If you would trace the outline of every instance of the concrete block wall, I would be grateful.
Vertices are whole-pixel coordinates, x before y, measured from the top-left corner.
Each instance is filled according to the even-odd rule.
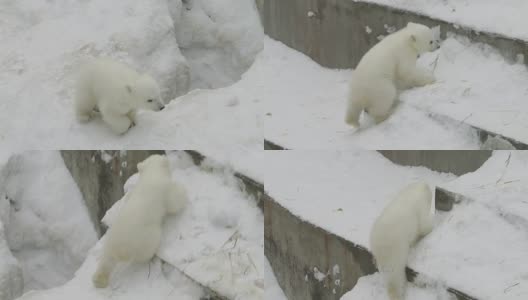
[[[101,224],[101,220],[107,210],[118,200],[124,195],[123,185],[129,177],[137,172],[137,164],[152,154],[159,153],[164,153],[164,151],[119,151],[115,150],[107,151],[85,150],[62,150],[61,155],[67,167],[78,186],[89,210],[90,216],[98,234],[101,236],[106,230]]]
[[[402,28],[409,22],[416,22],[431,26],[441,25],[441,33],[444,38],[447,31],[466,36],[475,42],[483,42],[495,47],[509,60],[514,61],[518,54],[528,56],[528,48],[525,41],[515,39],[460,26],[419,14],[376,4],[346,0],[257,0],[264,28],[267,35],[284,43],[290,47],[306,54],[323,66],[334,68],[351,68],[355,67],[364,53],[378,42],[378,36],[387,34],[387,27]]]

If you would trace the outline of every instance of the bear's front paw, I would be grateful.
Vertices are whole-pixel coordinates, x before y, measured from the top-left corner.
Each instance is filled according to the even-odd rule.
[[[92,281],[95,287],[98,288],[105,288],[107,287],[109,282],[109,278],[108,274],[104,273],[95,273],[92,279]]]
[[[418,86],[423,86],[427,85],[432,84],[436,81],[435,76],[431,73],[426,73],[421,79],[418,83]]]

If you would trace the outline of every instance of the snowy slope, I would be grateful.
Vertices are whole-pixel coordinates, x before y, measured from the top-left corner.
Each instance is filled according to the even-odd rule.
[[[83,125],[76,121],[72,112],[74,78],[79,65],[88,56],[109,56],[152,74],[161,84],[165,102],[188,91],[190,71],[186,58],[181,55],[176,39],[173,16],[181,15],[186,8],[163,0],[141,1],[118,0],[110,2],[102,0],[88,1],[62,1],[48,5],[47,0],[4,2],[0,4],[0,20],[6,26],[1,26],[0,42],[3,46],[0,51],[0,142],[7,143],[14,149],[95,148],[127,148],[131,149],[160,148],[192,149],[211,145],[223,149],[229,145],[261,142],[261,130],[256,119],[256,104],[243,91],[238,94],[236,87],[209,91],[197,91],[171,102],[163,112],[141,112],[136,127],[123,136],[116,136],[99,119]],[[247,18],[242,24],[225,20],[229,11],[225,10],[214,11],[222,2],[217,1],[212,9],[218,19],[222,22],[214,26],[194,28],[207,32],[215,28],[226,49],[234,56],[229,59],[243,61],[245,65],[229,66],[240,76],[250,64],[259,48],[263,30],[258,22],[245,33],[238,26],[248,23],[251,16],[257,16],[252,5],[240,6],[239,14],[246,14]],[[239,45],[251,40],[254,45],[244,51]],[[186,23],[186,18],[180,27],[204,25],[199,23]],[[200,46],[190,42],[191,50]],[[208,64],[204,57],[203,64]]]
[[[91,278],[96,268],[96,256],[101,250],[101,243],[98,243],[76,274],[74,278],[63,286],[43,291],[35,291],[27,293],[19,299],[24,300],[68,300],[72,299],[89,300],[115,299],[138,300],[152,299],[158,300],[173,299],[177,296],[180,300],[196,300],[200,298],[203,293],[199,287],[185,279],[182,275],[176,274],[170,274],[165,271],[159,259],[152,262],[148,265],[134,265],[118,268],[113,275],[118,278],[117,282],[109,289],[95,289],[91,283]]]
[[[465,38],[454,36],[444,41],[441,48],[435,52],[424,55],[420,58],[420,63],[433,69],[438,83],[418,89],[402,92],[401,100],[425,111],[447,116],[459,124],[468,124],[528,144],[528,103],[526,99],[528,92],[528,71],[523,63],[510,64],[495,49],[484,44],[477,44],[471,43]]]
[[[169,219],[165,227],[166,233],[158,253],[159,257],[181,270],[198,282],[232,299],[262,299],[264,291],[263,244],[263,216],[254,199],[240,191],[240,184],[231,171],[216,164],[209,164],[206,160],[201,167],[193,165],[191,158],[185,153],[172,151],[169,155],[172,164],[173,178],[186,186],[190,199],[190,205],[181,216]],[[122,201],[118,201],[102,220],[109,225],[119,209]],[[138,178],[136,174],[127,181],[126,190],[130,189]]]
[[[349,70],[336,70],[323,68],[304,55],[276,41],[266,38],[264,51],[258,57],[253,68],[259,70],[258,77],[263,84],[257,85],[254,90],[264,102],[264,136],[273,142],[290,149],[355,149],[359,148],[370,149],[478,149],[480,145],[475,132],[466,125],[431,118],[428,113],[402,102],[390,118],[378,126],[366,126],[373,123],[366,118],[362,122],[365,126],[359,132],[345,124],[344,117],[349,82],[351,74]]]
[[[382,4],[418,13],[460,25],[479,31],[484,31],[514,38],[528,40],[528,24],[525,17],[525,13],[528,9],[528,3],[523,0],[480,0],[476,1],[468,0],[444,0],[440,1],[436,0],[353,0],[356,2],[368,2]]]
[[[88,251],[95,243],[97,239],[95,231],[90,220],[80,192],[63,162],[59,152],[28,152],[11,157],[4,167],[0,169],[0,197],[3,207],[8,207],[0,219],[4,225],[7,243],[14,256],[21,265],[24,277],[24,290],[43,289],[63,284],[72,277],[74,272],[82,263]]]

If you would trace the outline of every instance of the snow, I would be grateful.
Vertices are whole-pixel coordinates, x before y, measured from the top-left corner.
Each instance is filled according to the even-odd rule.
[[[240,0],[200,0],[186,1],[176,0],[168,0],[169,6],[182,8],[170,9],[174,24],[177,42],[191,69],[191,88],[217,88],[229,85],[239,80],[243,72],[249,68],[258,52],[262,51],[264,34],[254,1]]]
[[[257,18],[254,5],[240,0],[192,1],[193,9],[189,10],[181,5],[163,0],[144,1],[136,0],[120,0],[109,2],[104,0],[80,1],[67,0],[51,4],[44,0],[24,1],[0,3],[0,42],[3,46],[0,50],[0,98],[4,99],[0,105],[0,141],[14,149],[93,149],[95,144],[100,149],[144,149],[146,145],[150,148],[193,149],[213,146],[224,150],[234,144],[262,149],[261,128],[256,118],[257,110],[253,95],[243,89],[243,85],[212,90],[196,90],[186,95],[192,77],[195,86],[201,86],[195,81],[204,80],[203,86],[224,86],[238,79],[247,69],[262,46],[262,28]],[[136,69],[150,73],[161,83],[164,101],[170,102],[162,112],[140,112],[137,126],[122,136],[114,135],[99,118],[84,125],[77,122],[72,111],[74,79],[79,66],[89,56],[106,56],[129,64]],[[204,32],[212,37],[211,43],[219,42],[217,51],[202,44],[197,37],[203,37]],[[209,15],[214,21],[200,22],[190,15]],[[202,77],[212,77],[221,74],[217,79],[222,82],[207,82]],[[224,4],[238,5],[240,9],[234,10]],[[188,57],[179,52],[180,46]],[[219,67],[212,63],[223,63]],[[60,33],[60,39],[54,38]]]
[[[24,291],[36,289],[44,289],[63,284],[72,277],[74,273],[83,261],[88,251],[95,243],[97,239],[95,230],[91,223],[89,216],[80,192],[63,162],[59,152],[26,152],[11,157],[7,163],[0,170],[0,201],[6,201],[1,220],[5,231],[5,240],[10,249],[3,249],[2,262],[6,259],[8,263],[13,263],[5,254],[6,250],[10,250],[22,268],[24,280]],[[4,239],[0,229],[0,245]]]
[[[292,149],[454,149],[477,149],[481,146],[475,131],[468,126],[441,118],[432,118],[428,113],[406,103],[400,103],[395,112],[389,119],[377,126],[373,126],[372,121],[364,118],[361,122],[366,127],[356,131],[344,122],[345,108],[351,71],[328,69],[322,67],[303,54],[291,49],[279,42],[266,38],[264,50],[257,58],[252,68],[258,71],[258,80],[261,84],[253,87],[254,92],[264,101],[264,136],[269,140],[284,147]]]
[[[7,300],[15,299],[23,293],[23,276],[21,267],[18,261],[13,257],[6,240],[5,228],[3,222],[7,221],[5,218],[1,218],[0,225],[0,299]],[[3,215],[9,213],[9,203],[4,199],[2,199],[0,211]]]
[[[419,181],[424,181],[430,184],[431,188],[454,179],[455,175],[435,172],[423,167],[407,167],[395,165],[377,152],[371,151],[274,151],[266,154],[265,167],[265,189],[269,195],[294,214],[305,220],[367,248],[371,226],[383,208],[402,187],[412,182]]]
[[[525,170],[528,166],[528,151],[496,151],[477,171],[457,177],[453,175],[437,173],[421,167],[406,167],[393,164],[376,152],[358,151],[297,151],[277,152],[267,153],[265,187],[269,195],[300,218],[369,249],[368,238],[372,224],[381,211],[402,186],[417,180],[425,180],[432,187],[437,186],[462,195],[462,201],[454,206],[451,212],[435,211],[435,225],[433,231],[417,243],[409,255],[409,266],[423,275],[421,281],[440,288],[447,286],[460,290],[479,299],[502,299],[506,300],[525,299],[528,295],[528,278],[526,274],[528,239],[525,233],[528,227],[526,201],[528,177]],[[350,294],[349,299],[385,299],[377,287],[378,279],[369,278],[359,284]],[[428,289],[421,291],[410,291],[411,294],[429,293]],[[408,299],[429,299],[416,295]]]
[[[387,300],[389,299],[386,293],[386,288],[382,276],[378,273],[375,274],[361,277],[354,288],[339,299],[344,300]],[[410,283],[407,288],[406,300],[444,300],[455,299],[454,297],[450,298],[445,291],[432,287],[418,287]]]
[[[525,12],[528,11],[528,3],[523,0],[504,0],[500,1],[490,0],[481,0],[477,1],[465,0],[444,0],[440,1],[436,0],[353,0],[356,2],[368,2],[381,4],[417,13],[459,25],[479,31],[483,31],[517,39],[528,40],[528,32]]]
[[[206,156],[209,161],[222,164],[226,168],[230,168],[234,171],[244,175],[264,185],[264,170],[262,167],[262,162],[266,154],[264,151],[259,151],[244,149],[236,149],[229,151],[218,151],[218,149],[208,148],[200,149],[200,153]]]
[[[271,266],[267,258],[264,259],[265,285],[265,299],[282,300],[288,300],[284,293],[280,287],[274,274]]]
[[[420,63],[434,69],[437,79],[437,83],[419,89],[415,89],[402,93],[401,99],[406,102],[422,110],[449,117],[457,123],[465,123],[528,144],[528,104],[525,100],[528,93],[528,71],[523,63],[509,63],[493,48],[484,44],[471,43],[464,37],[452,36],[444,41],[441,48],[435,52],[424,55],[420,58]]]
[[[526,255],[528,240],[526,233],[528,226],[526,200],[528,177],[525,172],[528,165],[528,151],[496,151],[476,172],[466,174],[451,182],[440,185],[445,189],[458,193],[465,197],[461,203],[454,206],[452,213],[443,213],[434,230],[416,249],[416,253],[410,265],[417,270],[425,272],[430,276],[444,281],[452,287],[458,287],[480,299],[525,299],[528,295],[528,278],[524,267],[528,262]]]
[[[315,279],[320,282],[322,282],[326,277],[328,275],[321,272],[315,267],[313,269],[313,273],[314,279]]]
[[[203,293],[199,287],[185,279],[182,274],[172,272],[167,274],[167,266],[163,267],[159,259],[155,260],[148,265],[144,264],[140,265],[129,265],[116,270],[113,277],[117,283],[113,284],[112,288],[104,289],[96,289],[92,286],[91,278],[96,268],[96,257],[101,250],[101,242],[91,251],[89,256],[81,267],[77,272],[74,278],[63,286],[43,291],[30,292],[18,299],[23,300],[45,300],[49,299],[57,300],[76,299],[83,300],[116,299],[138,300],[151,299],[161,300],[172,299],[176,296],[182,300],[195,300],[200,298]]]
[[[169,156],[172,166],[173,178],[183,184],[187,189],[190,199],[190,206],[178,217],[170,218],[165,226],[165,236],[157,255],[195,280],[231,299],[262,299],[264,291],[263,248],[263,216],[254,199],[241,191],[238,181],[230,169],[206,161],[200,166],[194,166],[189,155],[182,152],[169,152]],[[120,200],[108,212],[103,221],[108,224],[117,213],[121,204]],[[133,175],[126,183],[127,191],[134,185],[137,175]]]

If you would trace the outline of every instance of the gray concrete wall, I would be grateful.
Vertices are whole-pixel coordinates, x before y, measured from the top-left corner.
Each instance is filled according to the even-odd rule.
[[[517,54],[528,55],[528,48],[526,42],[483,32],[478,32],[471,29],[458,26],[436,19],[376,4],[357,2],[349,0],[264,0],[258,5],[266,34],[284,43],[290,47],[303,52],[322,65],[333,68],[350,68],[355,67],[364,53],[378,42],[377,36],[388,34],[385,25],[402,28],[409,22],[416,22],[431,26],[441,25],[442,36],[445,37],[446,32],[452,32],[469,37],[473,41],[486,43],[498,48],[506,58],[513,61]],[[306,16],[309,11],[314,11],[315,17]],[[372,31],[369,35],[366,30],[367,25]]]
[[[393,162],[400,165],[411,166],[423,166],[435,171],[452,173],[456,175],[460,175],[477,170],[491,155],[493,151],[483,150],[478,151],[466,150],[429,150],[425,151],[421,150],[379,150],[380,153]]]
[[[375,269],[371,255],[367,250],[300,219],[269,197],[264,197],[265,245],[265,254],[270,262],[278,281],[289,300],[337,300],[355,285],[359,277],[373,273]],[[314,278],[313,273],[314,266],[323,273],[331,272],[324,280],[320,282]],[[333,274],[334,265],[339,265],[339,274]],[[335,280],[340,280],[340,284],[336,285]]]
[[[164,151],[104,151],[107,155],[111,156],[111,160],[107,162],[102,158],[103,154],[102,151],[90,150],[75,151],[63,150],[61,154],[66,166],[72,175],[79,188],[87,206],[93,223],[99,235],[102,235],[105,231],[100,222],[106,211],[118,200],[124,195],[124,191],[123,186],[127,179],[137,171],[136,165],[150,155],[156,153],[164,153]]]

